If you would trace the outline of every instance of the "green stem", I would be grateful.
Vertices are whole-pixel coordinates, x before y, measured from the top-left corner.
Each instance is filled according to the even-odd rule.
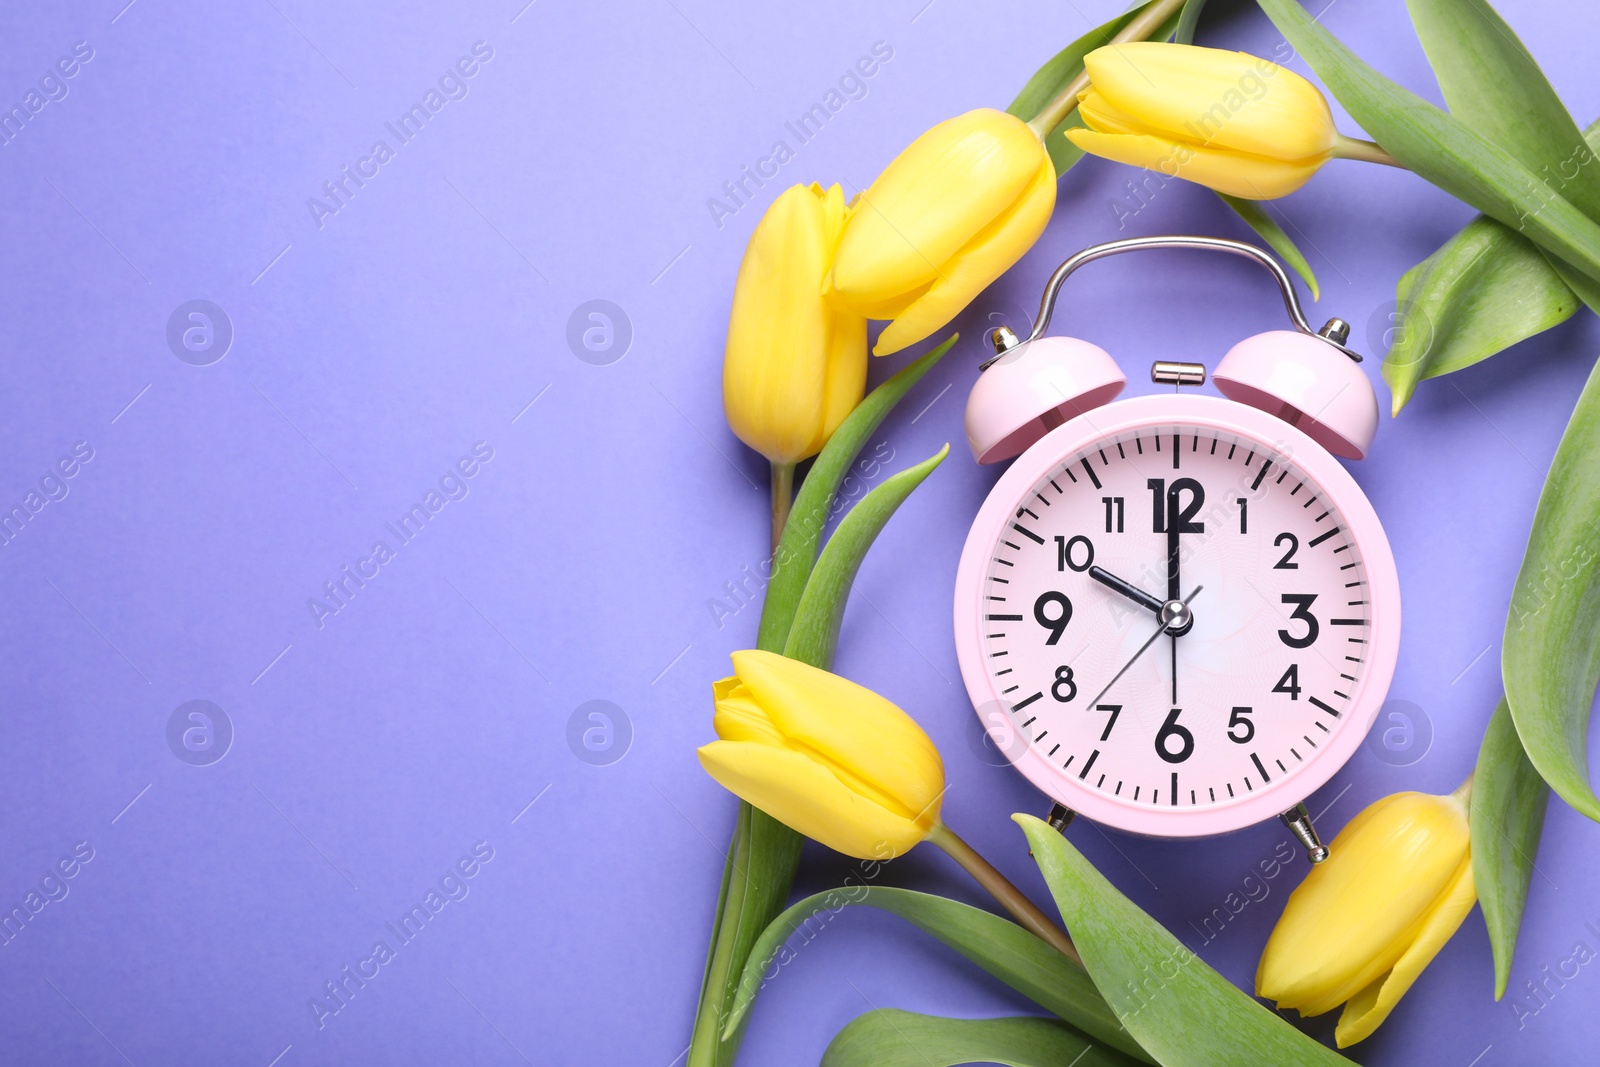
[[[1081,968],[1082,960],[1068,936],[1058,927],[1027,897],[981,855],[940,821],[934,827],[927,839],[950,855],[1026,929],[1059,951]]]
[[[1335,158],[1351,159],[1381,164],[1402,169],[1408,169],[1376,143],[1366,140],[1338,135],[1333,152]]]
[[[772,460],[771,467],[771,551],[776,554],[783,531],[793,503],[793,492],[794,476],[796,464],[792,462],[782,463]]]
[[[1079,94],[1090,85],[1086,69],[1076,77],[1037,114],[1027,122],[1042,142],[1077,106]],[[1182,8],[1185,0],[1159,0],[1132,19],[1108,42],[1108,46],[1127,42],[1144,40]]]
[[[723,916],[740,916],[743,910],[747,887],[747,855],[750,839],[750,822],[754,809],[741,802],[727,861],[726,885],[718,909],[710,954],[687,1059],[688,1064],[713,1064],[716,1060],[728,979],[732,965],[737,938],[720,927]]]

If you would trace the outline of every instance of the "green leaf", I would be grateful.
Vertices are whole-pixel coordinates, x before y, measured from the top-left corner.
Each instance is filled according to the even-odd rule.
[[[750,812],[757,809],[745,804],[741,804],[737,815],[735,828],[725,865],[716,907],[714,911],[713,932],[708,944],[708,951],[698,1004],[705,1002],[713,971],[717,942],[716,933],[726,909],[733,880],[734,865],[731,861],[732,855],[740,850],[741,844],[748,835],[748,817]]]
[[[1595,160],[1580,130],[1531,54],[1486,0],[1406,0],[1411,17],[1451,114],[1524,164],[1591,219],[1600,219],[1600,169],[1585,165]]]
[[[1541,248],[1540,252],[1546,259],[1551,267],[1565,284],[1574,296],[1592,310],[1600,314],[1600,280],[1593,278],[1555,256],[1546,249]]]
[[[819,666],[833,661],[839,632],[851,585],[868,549],[899,506],[948,455],[950,445],[946,444],[934,456],[883,481],[848,512],[829,540],[816,565],[800,601],[783,655]]]
[[[929,353],[913,361],[867,395],[839,426],[812,465],[796,497],[773,559],[773,572],[767,588],[759,630],[757,648],[782,653],[797,608],[814,566],[822,530],[832,513],[837,492],[862,447],[892,409],[919,380],[960,338],[957,333]]]
[[[1180,16],[1179,22],[1175,28],[1173,38],[1176,43],[1185,44],[1192,44],[1197,25],[1207,0],[1185,0]]]
[[[1502,698],[1491,718],[1477,758],[1470,807],[1471,851],[1474,881],[1493,950],[1496,1000],[1504,997],[1546,811],[1549,789],[1527,758],[1517,734],[1506,700]]]
[[[1088,971],[1130,1033],[1165,1067],[1209,1065],[1271,1064],[1275,1067],[1348,1064],[1347,1060],[1306,1035],[1231,984],[1116,889],[1058,832],[1035,817],[1019,814],[1012,817],[1021,826]]]
[[[798,867],[803,837],[769,815],[741,801],[724,871],[724,888],[719,899],[687,1061],[691,1067],[732,1064],[742,1039],[742,1031],[725,1040],[718,1039],[725,1005],[732,999],[738,976],[761,929],[784,907]]]
[[[1412,19],[1451,113],[1516,158],[1552,189],[1593,220],[1600,220],[1600,168],[1594,167],[1594,145],[1578,127],[1534,59],[1507,23],[1483,0],[1407,0]],[[1600,284],[1553,255],[1549,264],[1581,300],[1600,311]]]
[[[1218,192],[1217,196],[1231,208],[1289,264],[1307,285],[1314,300],[1320,300],[1320,287],[1309,264],[1292,240],[1266,211],[1261,201],[1246,200]]]
[[[1518,232],[1481,214],[1436,252],[1406,273],[1397,286],[1394,339],[1382,370],[1391,387],[1393,412],[1397,414],[1410,399],[1421,380],[1458,370],[1493,355],[1572,316],[1580,301],[1600,308],[1600,284],[1550,258]],[[1600,149],[1600,123],[1597,119],[1582,134],[1590,149]]]
[[[1535,60],[1508,24],[1483,0],[1407,0],[1412,19],[1452,115],[1460,119],[1536,173],[1552,189],[1593,220],[1600,220],[1600,168],[1595,167],[1594,143],[1578,127]],[[1550,265],[1589,306],[1600,311],[1600,284],[1553,256]]]
[[[809,943],[843,908],[854,905],[875,906],[905,919],[936,938],[1017,991],[1094,1038],[1146,1062],[1152,1062],[1122,1026],[1084,970],[1019,925],[1001,916],[940,896],[896,888],[855,885],[817,894],[799,901],[772,921],[749,956],[728,1027],[740,1026],[774,961],[781,967],[796,957],[779,958],[791,936],[802,931]]]
[[[878,1009],[859,1016],[837,1034],[824,1053],[821,1067],[952,1067],[959,1064],[996,1063],[1014,1067],[1122,1067],[1137,1063],[1120,1053],[1096,1045],[1061,1022],[1042,1018],[952,1019],[911,1013],[896,1009]]]
[[[1395,415],[1409,402],[1421,380],[1460,370],[1568,319],[1580,303],[1535,244],[1501,223],[1481,214],[1430,256],[1404,274],[1397,285],[1393,340],[1381,370],[1392,391],[1392,410]]]
[[[1502,669],[1509,708],[1526,755],[1545,781],[1567,802],[1589,818],[1600,821],[1600,802],[1588,780],[1587,736],[1590,713],[1600,675],[1600,467],[1600,371],[1598,364],[1586,383],[1558,447],[1539,500],[1525,556],[1515,584],[1502,647]]]
[[[788,827],[741,800],[735,832],[729,846],[686,1067],[717,1067],[733,1063],[742,1039],[742,1030],[721,1039],[723,1017],[756,938],[782,909],[794,882],[804,838]],[[911,363],[874,390],[847,416],[814,462],[791,511],[774,558],[756,645],[766,651],[783,652],[816,557],[821,531],[833,507],[837,491],[863,445],[910,388],[955,344],[958,334]],[[827,660],[807,661],[824,668],[831,666],[831,649]]]
[[[1360,59],[1301,8],[1297,0],[1257,0],[1259,4],[1295,48],[1303,55],[1350,114],[1396,159],[1424,179],[1522,233],[1593,278],[1600,280],[1600,226],[1567,200],[1549,189],[1535,172],[1469,126],[1383,76]]]

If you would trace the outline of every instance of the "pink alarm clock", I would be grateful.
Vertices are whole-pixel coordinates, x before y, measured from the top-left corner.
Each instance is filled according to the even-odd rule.
[[[967,690],[990,738],[1024,776],[1056,802],[1050,821],[1061,828],[1076,814],[1128,831],[1171,838],[1224,833],[1278,814],[1317,863],[1327,856],[1302,802],[1355,754],[1384,701],[1397,660],[1401,615],[1398,576],[1386,533],[1366,496],[1336,458],[1361,459],[1377,430],[1377,399],[1338,318],[1313,332],[1282,267],[1258,247],[1213,237],[1132,238],[1084,249],[1060,266],[1047,284],[1036,326],[1025,341],[1003,326],[991,334],[997,352],[971,391],[966,414],[967,439],[980,464],[1014,459],[977,514],[960,559],[954,601],[955,646]],[[1182,391],[1206,380],[1201,363],[1156,362],[1151,377],[1175,392],[1112,402],[1127,380],[1106,351],[1084,340],[1044,335],[1063,280],[1082,264],[1129,250],[1201,248],[1243,256],[1271,270],[1296,329],[1260,333],[1233,346],[1211,375],[1223,398]]]

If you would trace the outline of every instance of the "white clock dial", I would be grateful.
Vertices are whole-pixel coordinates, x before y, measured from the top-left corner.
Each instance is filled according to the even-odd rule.
[[[1293,781],[1351,720],[1352,701],[1369,669],[1372,614],[1366,562],[1336,499],[1280,449],[1230,430],[1174,423],[1116,432],[1054,464],[1016,500],[983,572],[981,662],[1019,740],[1061,774],[1115,805],[1145,808],[1221,808]],[[1177,635],[1161,630],[1160,605],[1187,598],[1193,624]]]

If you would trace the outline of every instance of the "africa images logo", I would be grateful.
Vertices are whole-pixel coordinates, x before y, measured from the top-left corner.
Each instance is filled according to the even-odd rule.
[[[358,558],[353,566],[345,563],[333,578],[323,582],[322,595],[307,598],[307,607],[318,630],[324,629],[327,620],[349,607],[358,592],[382,573],[382,568],[395,559],[399,551],[422,533],[424,529],[450,502],[464,500],[470,493],[470,482],[496,455],[490,442],[480,440],[473,444],[470,455],[463,455],[440,476],[435,487],[430,487],[419,502],[413,504],[396,519],[384,524],[385,536],[375,539],[368,554]]]
[[[385,123],[385,128],[395,143],[393,147],[384,139],[376,140],[365,155],[356,160],[353,171],[349,164],[343,165],[338,176],[323,183],[323,196],[311,196],[305,201],[312,220],[319,231],[325,226],[325,220],[349,205],[356,193],[379,174],[382,167],[396,158],[398,148],[407,145],[449,102],[464,100],[469,92],[469,82],[494,56],[494,49],[482,39],[471,45],[471,56],[462,56],[437,79],[436,87],[427,88],[420,100],[401,113],[394,121]]]

